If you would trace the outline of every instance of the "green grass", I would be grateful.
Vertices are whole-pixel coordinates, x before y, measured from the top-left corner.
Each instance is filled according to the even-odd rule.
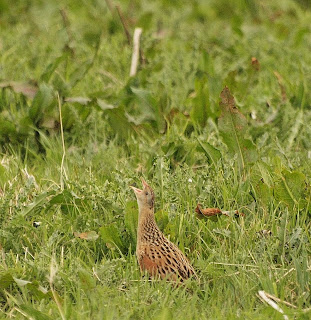
[[[309,86],[311,79],[311,8],[308,1],[227,1],[223,0],[169,1],[60,1],[0,1],[0,223],[0,309],[2,318],[62,319],[283,319],[283,315],[259,299],[257,291],[262,290],[298,308],[278,303],[289,318],[309,319],[311,312],[306,310],[310,305],[310,216],[311,92]],[[190,281],[178,289],[163,281],[149,281],[140,274],[135,255],[137,208],[134,195],[129,186],[138,182],[142,174],[156,193],[156,218],[162,231],[185,252],[199,273],[200,283]],[[129,78],[132,50],[127,40],[115,6],[119,4],[131,36],[135,27],[143,27],[141,43],[142,56],[136,77]],[[193,211],[198,203],[210,207],[242,211],[246,217],[222,217],[217,220],[198,219]],[[226,102],[219,103],[221,93],[225,86],[229,88],[238,109],[230,109]],[[62,111],[63,141],[59,113],[58,94]],[[261,230],[271,230],[271,235],[263,236]]]

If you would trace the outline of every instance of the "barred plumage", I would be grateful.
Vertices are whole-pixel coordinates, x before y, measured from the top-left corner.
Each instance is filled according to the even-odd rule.
[[[182,281],[191,277],[197,277],[194,269],[186,257],[180,249],[166,238],[157,225],[154,216],[154,193],[150,186],[142,179],[143,186],[143,190],[132,187],[136,195],[139,209],[139,214],[137,236],[137,244],[136,253],[139,264],[142,271],[147,271],[150,276],[173,281]]]

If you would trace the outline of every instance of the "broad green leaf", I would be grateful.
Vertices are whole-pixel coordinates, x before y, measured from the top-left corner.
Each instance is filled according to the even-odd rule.
[[[127,230],[131,237],[133,247],[134,246],[136,245],[137,234],[138,216],[138,212],[137,203],[136,201],[130,201],[126,203],[125,210],[125,225]]]
[[[89,59],[91,60],[86,61],[82,64],[79,65],[71,74],[69,78],[70,78],[70,87],[72,88],[79,82],[83,79],[93,65],[93,59]]]
[[[63,55],[57,58],[47,66],[43,73],[42,73],[40,78],[40,82],[44,82],[48,83],[51,77],[61,62],[65,60],[67,58],[68,54],[69,53],[64,53]]]
[[[53,190],[45,192],[44,192],[40,194],[35,198],[33,202],[26,207],[24,209],[21,213],[22,216],[25,216],[35,209],[41,207],[44,203],[48,203],[50,198],[50,196],[55,194],[55,191]]]
[[[273,201],[273,185],[274,181],[272,175],[272,170],[265,162],[261,161],[257,161],[253,167],[252,167],[250,176],[252,188],[257,201],[264,205],[268,205],[268,204],[272,199]]]
[[[208,86],[207,80],[205,77],[202,79],[197,79],[195,85],[195,97],[190,100],[192,108],[191,107],[190,117],[194,124],[202,128],[206,125],[208,117],[212,117],[212,113],[210,109],[209,89]]]
[[[196,80],[196,85],[195,98],[193,98],[192,103],[192,108],[190,114],[190,116],[193,122],[202,128],[205,127],[208,116],[209,102],[209,96],[207,83],[203,83],[203,81]]]
[[[223,79],[221,79],[218,75],[215,69],[215,67],[217,64],[211,54],[209,54],[207,50],[202,50],[201,54],[201,58],[199,59],[198,74],[203,80],[204,78],[204,83],[207,83],[208,87],[208,93],[210,101],[211,110],[213,110],[212,106],[216,108],[215,102],[217,102],[218,104],[219,93],[223,86]],[[215,117],[219,110],[215,108],[214,113],[215,111]]]
[[[256,161],[256,166],[258,170],[258,173],[260,177],[260,179],[263,179],[264,183],[265,183],[270,187],[274,186],[273,185],[273,181],[272,170],[269,166],[269,165],[262,161],[258,161],[257,163]]]
[[[92,103],[92,101],[90,101],[87,106],[85,106],[79,103],[76,103],[73,105],[67,103],[62,106],[62,111],[63,127],[65,130],[69,129],[77,123],[77,120],[83,122],[87,119],[91,112],[91,108],[90,107]]]
[[[252,141],[244,137],[247,129],[247,121],[245,117],[240,113],[235,104],[234,98],[229,91],[228,87],[225,87],[220,95],[221,99],[220,106],[222,113],[218,123],[220,133],[224,141],[228,148],[229,152],[233,155],[237,155],[237,157],[240,169],[244,169],[247,163],[251,162],[255,162],[257,158],[257,153],[256,148]]]
[[[142,115],[141,117],[145,119],[147,120],[145,121],[155,121],[158,131],[161,132],[164,130],[165,126],[165,120],[161,112],[157,102],[154,97],[153,97],[149,91],[143,89],[139,89],[131,87],[131,89],[140,105],[140,111]]]
[[[53,90],[51,87],[46,85],[47,84],[44,84],[40,85],[39,90],[36,95],[29,110],[29,116],[32,121],[36,124],[43,116],[46,109],[52,104],[54,99]]]
[[[221,158],[221,152],[217,149],[211,145],[207,142],[203,142],[198,139],[199,144],[207,157],[213,164],[215,166],[216,166],[218,162]]]
[[[266,183],[261,180],[258,180],[257,183],[252,183],[252,185],[255,191],[256,200],[260,202],[264,205],[268,205],[269,202],[272,198],[273,200],[272,193],[272,188],[269,187]]]
[[[16,136],[17,134],[15,125],[11,121],[1,118],[0,119],[0,137],[11,135],[14,136],[14,135]]]
[[[145,109],[144,111],[152,112],[153,113],[149,116],[156,118],[156,113],[158,112],[157,103],[156,101],[149,91],[142,89],[131,87],[131,89],[134,94],[142,104],[142,105]]]
[[[76,200],[80,198],[72,191],[66,189],[64,190],[63,190],[54,196],[49,200],[49,202],[51,205],[58,204],[66,204],[70,202],[72,202],[72,203]]]
[[[203,72],[204,72],[213,77],[215,76],[215,63],[212,57],[208,52],[207,50],[202,50],[201,54],[201,58],[199,62],[199,69]]]
[[[304,174],[298,171],[291,172],[285,169],[282,173],[282,177],[275,183],[274,190],[274,195],[276,200],[284,202],[287,206],[292,207],[299,204],[300,200],[304,200],[305,182],[306,178]]]
[[[0,276],[0,289],[5,289],[13,283],[14,283],[14,280],[11,274],[10,273],[6,273],[1,275]]]
[[[99,229],[99,233],[104,242],[117,247],[122,251],[123,251],[124,247],[123,243],[121,239],[119,230],[115,224],[111,224],[109,225],[103,226]]]
[[[72,190],[71,190],[66,189],[61,191],[56,194],[55,193],[50,197],[47,200],[47,205],[53,206],[54,205],[60,205],[63,213],[68,213],[69,208],[72,207],[80,206],[82,202],[82,199],[75,194]]]
[[[117,107],[119,108],[111,109],[107,109],[104,111],[106,115],[107,114],[109,123],[114,132],[122,138],[127,138],[130,132],[134,132],[134,126],[128,119],[122,107]]]
[[[57,91],[61,97],[69,96],[70,94],[70,85],[66,79],[58,72],[53,74],[53,79],[50,83],[51,85],[54,89],[54,91]]]

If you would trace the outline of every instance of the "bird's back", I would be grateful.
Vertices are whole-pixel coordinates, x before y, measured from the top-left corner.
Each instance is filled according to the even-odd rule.
[[[193,276],[197,278],[194,270],[190,263],[180,249],[168,240],[159,229],[155,221],[154,212],[154,207],[155,197],[152,188],[142,179],[143,188],[142,190],[132,186],[136,196],[139,210],[137,236],[137,247],[136,252],[139,264],[142,271],[147,271],[152,276],[175,281],[182,281]]]
[[[196,273],[187,258],[177,246],[167,239],[157,226],[156,222],[152,219],[148,220],[142,225],[138,234],[137,250],[136,251],[138,260],[141,270],[146,271],[152,276],[160,276],[161,279],[167,278],[166,279],[175,281],[177,280],[182,281],[191,277],[196,277]]]

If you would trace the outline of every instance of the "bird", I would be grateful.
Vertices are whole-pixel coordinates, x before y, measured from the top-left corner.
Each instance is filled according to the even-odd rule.
[[[182,282],[189,278],[193,278],[198,279],[197,275],[193,267],[182,251],[173,243],[167,239],[159,228],[155,220],[154,208],[155,198],[154,191],[142,177],[141,179],[144,189],[139,189],[131,185],[137,199],[139,213],[138,218],[137,239],[136,254],[139,265],[142,272],[147,272],[151,278],[159,278],[174,282]]]

